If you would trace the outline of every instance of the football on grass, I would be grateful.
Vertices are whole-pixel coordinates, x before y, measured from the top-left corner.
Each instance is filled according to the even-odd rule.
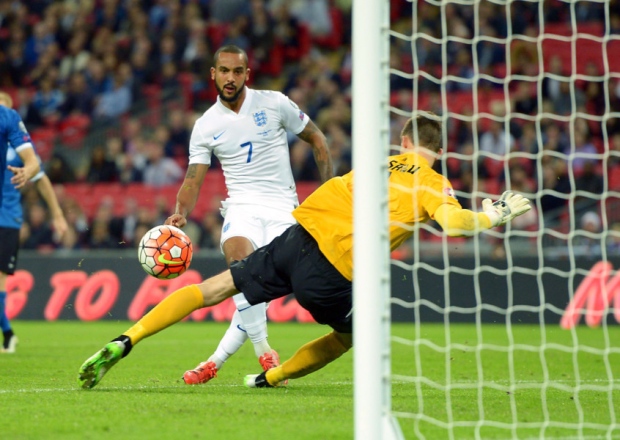
[[[138,247],[138,256],[141,264],[146,273],[160,279],[172,279],[177,277],[184,273],[189,267],[192,259],[193,250],[191,241],[187,235],[180,229],[173,226],[161,225],[153,228],[146,233],[141,240]]]

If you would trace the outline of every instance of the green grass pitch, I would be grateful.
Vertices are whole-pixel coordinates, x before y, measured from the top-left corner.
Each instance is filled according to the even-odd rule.
[[[210,355],[228,325],[213,323],[180,323],[140,343],[93,390],[80,390],[77,385],[77,371],[82,362],[108,341],[130,326],[128,322],[46,322],[14,321],[14,329],[21,339],[17,354],[0,355],[0,438],[7,439],[292,439],[353,439],[353,387],[352,352],[320,371],[277,389],[247,389],[242,386],[243,375],[261,371],[249,344],[229,360],[216,379],[203,386],[187,386],[180,380],[182,373]],[[620,345],[620,328],[609,326],[607,340],[603,330],[581,327],[574,334],[549,325],[542,334],[539,326],[514,325],[510,333],[501,325],[483,325],[479,333],[474,325],[452,325],[447,333],[443,325],[421,325],[422,344],[414,345],[414,325],[393,325],[392,408],[407,439],[524,438],[620,438],[620,429],[613,429],[619,418],[620,355],[614,352]],[[286,359],[303,343],[326,333],[329,328],[313,324],[270,324],[270,343]],[[550,421],[545,429],[527,424],[546,419]],[[478,420],[492,422],[475,427],[466,423]],[[544,336],[548,348],[544,350],[530,348],[540,347]],[[572,349],[578,345],[596,349],[588,351]],[[421,369],[424,380],[416,379],[416,370]],[[448,337],[454,349],[444,350]],[[482,388],[474,386],[480,379],[486,384]],[[607,355],[595,351],[609,347]],[[578,378],[581,389],[573,393]],[[513,351],[506,349],[512,341],[515,345]]]

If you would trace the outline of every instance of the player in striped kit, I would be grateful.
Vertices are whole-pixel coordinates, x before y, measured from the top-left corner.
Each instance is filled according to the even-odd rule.
[[[175,213],[167,219],[166,224],[182,227],[195,205],[213,154],[220,160],[229,194],[221,209],[224,219],[221,240],[221,248],[227,263],[241,260],[258,248],[267,244],[296,221],[291,213],[299,204],[290,164],[287,129],[311,145],[322,181],[328,180],[333,174],[331,159],[325,136],[299,107],[280,92],[254,90],[245,86],[250,74],[247,55],[242,49],[231,45],[219,48],[214,57],[215,65],[210,71],[219,95],[216,103],[205,112],[195,123],[190,141],[189,165],[183,184],[178,192]],[[205,383],[214,377],[227,359],[239,349],[248,337],[253,344],[256,355],[264,371],[279,364],[278,354],[267,343],[266,304],[250,305],[241,292],[233,298],[237,308],[229,328],[213,354],[194,369],[186,372],[183,377],[186,384]]]

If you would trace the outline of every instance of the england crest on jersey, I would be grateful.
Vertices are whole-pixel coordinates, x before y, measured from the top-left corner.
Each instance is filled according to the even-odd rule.
[[[267,116],[265,110],[262,110],[258,112],[253,114],[254,119],[255,123],[258,127],[261,127],[267,124]]]

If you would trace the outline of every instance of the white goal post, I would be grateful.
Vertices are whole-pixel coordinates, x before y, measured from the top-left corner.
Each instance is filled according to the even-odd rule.
[[[353,65],[352,88],[353,137],[354,194],[354,262],[354,346],[364,348],[354,351],[354,421],[356,439],[375,439],[394,440],[402,438],[399,426],[391,414],[390,339],[390,271],[387,202],[387,160],[389,145],[389,0],[355,0],[353,6],[353,19],[352,52]]]
[[[352,133],[354,181],[354,427],[356,440],[419,438],[618,438],[620,427],[620,273],[620,8],[605,0],[402,0],[402,4],[388,0],[354,0],[352,20]],[[477,211],[483,198],[497,198],[502,190],[516,190],[532,200],[534,208],[529,219],[460,242],[450,241],[433,224],[416,226],[406,259],[390,261],[387,204],[387,157],[403,120],[426,110],[440,115],[444,128],[442,171],[454,184],[458,201]],[[603,181],[601,190],[581,187],[584,163],[589,161]],[[504,149],[486,148],[490,126],[500,131]],[[390,5],[410,11],[398,28],[392,28]],[[405,296],[392,291],[391,273],[403,273]],[[412,83],[400,95],[389,89],[395,77]],[[395,335],[391,315],[405,317],[413,330],[403,327]],[[592,136],[592,147],[582,149],[585,136]],[[391,351],[407,354],[403,363]],[[577,325],[584,314],[586,324],[597,329]],[[586,217],[593,218],[594,226],[585,227]],[[397,67],[399,54],[408,59]],[[503,53],[503,62],[489,60]],[[469,171],[459,164],[469,162]]]

